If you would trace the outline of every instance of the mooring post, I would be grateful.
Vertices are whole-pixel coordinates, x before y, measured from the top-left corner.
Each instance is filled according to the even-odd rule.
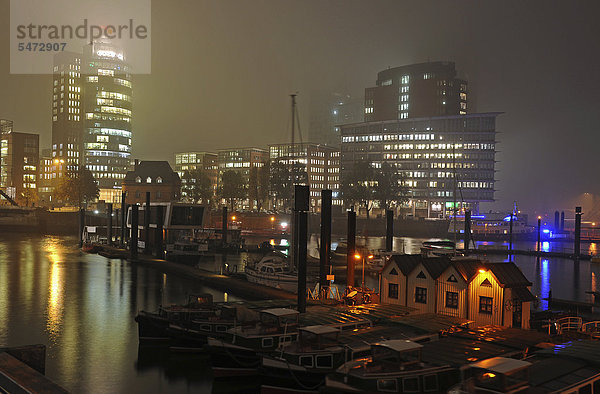
[[[386,251],[391,252],[393,251],[393,236],[394,232],[393,228],[394,222],[394,218],[393,211],[388,209],[387,211],[386,209]]]
[[[222,213],[222,248],[225,249],[227,245],[227,239],[228,215],[228,211],[227,206],[223,206]]]
[[[113,204],[108,202],[107,207],[107,242],[108,246],[112,246],[112,230],[113,223],[112,219],[113,211]]]
[[[537,229],[537,241],[536,248],[537,252],[540,252],[541,250],[541,216],[538,216]]]
[[[80,208],[79,213],[79,227],[79,249],[83,247],[84,238],[83,240],[83,234],[85,226],[85,210],[82,208]]]
[[[329,271],[331,247],[331,237],[332,203],[332,190],[326,190],[321,190],[321,223],[320,246],[320,270],[319,283],[321,289],[328,286],[327,275]]]
[[[509,245],[510,261],[512,261],[512,257],[513,253],[512,254],[513,248],[513,223],[514,215],[512,211],[510,215],[509,232]]]
[[[163,213],[163,205],[156,205],[156,221],[155,244],[155,256],[160,259],[164,258],[163,253],[164,244],[163,225],[164,220]]]
[[[468,254],[470,249],[471,233],[471,213],[470,209],[465,211],[464,236],[464,248],[465,254],[469,255]]]
[[[150,199],[151,195],[149,191],[146,194],[146,201],[144,215],[144,254],[151,254],[150,235],[150,228],[151,214]]]
[[[348,217],[347,222],[347,278],[346,282],[348,288],[355,286],[355,253],[356,249],[355,247],[356,225],[356,212],[352,211],[347,212]]]
[[[581,224],[582,208],[580,207],[576,207],[575,210],[575,215],[574,250],[574,257],[577,261],[578,260],[580,256],[580,246],[581,228]]]
[[[126,193],[124,190],[121,194],[121,246],[124,247],[126,246],[126,224],[127,212],[126,197]]]
[[[138,256],[138,234],[139,228],[138,224],[139,220],[139,207],[136,203],[130,208],[132,209],[131,214],[131,223],[130,246],[130,254],[131,260],[136,260]]]
[[[294,213],[297,219],[296,234],[293,238],[295,244],[296,258],[296,262],[298,270],[298,290],[297,295],[298,311],[302,313],[306,312],[306,283],[307,261],[307,239],[308,227],[307,212],[309,209],[309,187],[302,185],[294,185]]]

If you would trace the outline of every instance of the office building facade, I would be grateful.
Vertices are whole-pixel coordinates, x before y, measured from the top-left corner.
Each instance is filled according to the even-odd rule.
[[[382,163],[388,163],[398,170],[409,199],[405,206],[412,215],[423,217],[447,217],[453,212],[455,200],[457,209],[471,209],[474,214],[478,213],[480,202],[494,202],[496,135],[495,120],[500,113],[473,114],[361,123],[341,126],[342,141],[341,154],[341,172],[351,171],[355,162],[367,161],[375,168],[381,168]]]
[[[37,191],[39,156],[39,134],[16,132],[12,130],[12,123],[5,122],[3,125],[3,131],[0,135],[0,187],[6,194],[20,205],[27,206],[32,206],[37,204]]]
[[[216,196],[218,180],[218,156],[216,153],[204,152],[183,152],[175,154],[175,170],[181,179],[183,188],[182,193],[182,197],[185,198],[185,188],[186,180],[184,176],[186,171],[194,171],[198,170],[207,175],[211,182],[212,193]]]
[[[283,144],[269,145],[269,155],[271,163],[280,163],[286,166],[299,165],[300,169],[306,172],[310,194],[310,209],[316,212],[320,211],[321,201],[321,192],[324,188],[332,190],[332,203],[335,205],[341,205],[341,200],[339,195],[340,171],[340,150],[325,145],[310,143],[305,144]]]
[[[340,130],[339,125],[343,124],[361,122],[363,119],[363,100],[346,93],[329,92],[319,91],[312,91],[309,96],[309,121],[308,140],[315,143],[324,144],[339,149],[340,139]]]
[[[121,185],[129,166],[131,151],[132,85],[130,72],[122,51],[108,43],[98,41],[87,45],[81,54],[64,52],[55,56],[53,83],[53,117],[52,132],[53,178],[57,179],[72,171],[78,171],[81,165],[91,171],[100,188],[100,199],[109,202],[120,202]]]
[[[464,115],[468,113],[467,86],[467,81],[457,77],[457,73],[453,62],[429,62],[390,68],[378,73],[375,87],[365,88],[364,118],[365,122],[428,117],[433,116]]]

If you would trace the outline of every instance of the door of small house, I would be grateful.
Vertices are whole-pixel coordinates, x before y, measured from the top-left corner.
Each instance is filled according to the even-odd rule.
[[[522,302],[519,300],[514,299],[512,302],[513,319],[512,320],[512,327],[519,328],[523,327],[522,326]]]

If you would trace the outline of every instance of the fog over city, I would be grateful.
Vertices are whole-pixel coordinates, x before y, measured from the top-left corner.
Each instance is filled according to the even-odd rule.
[[[204,151],[246,146],[265,147],[269,144],[290,142],[289,94],[296,92],[303,140],[308,141],[310,122],[310,98],[315,92],[344,93],[363,101],[365,88],[374,86],[378,72],[390,67],[430,61],[454,61],[460,77],[469,81],[469,112],[504,112],[497,118],[498,144],[495,203],[482,205],[482,209],[509,209],[514,201],[533,214],[551,212],[587,204],[586,197],[600,194],[598,175],[600,136],[600,95],[598,2],[588,1],[452,1],[231,1],[165,0],[152,2],[152,67],[150,75],[133,75],[133,157],[145,160],[171,160],[174,153],[191,150]],[[0,61],[0,117],[14,120],[15,130],[40,134],[40,147],[50,147],[52,120],[52,75],[11,75],[9,69],[9,0],[0,0],[0,52],[5,54]]]

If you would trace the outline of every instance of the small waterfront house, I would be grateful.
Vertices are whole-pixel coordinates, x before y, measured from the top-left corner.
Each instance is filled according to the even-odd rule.
[[[165,202],[178,201],[180,197],[181,181],[177,173],[173,171],[171,167],[167,161],[146,161],[136,162],[133,171],[128,171],[122,184],[122,189],[126,194],[126,204],[143,204],[146,200],[146,193],[150,192],[151,202]]]
[[[430,258],[419,255],[394,255],[382,269],[380,281],[381,302],[407,306],[415,308],[421,312],[464,318],[473,321],[476,326],[492,324],[509,327],[529,328],[530,304],[535,299],[528,288],[532,285],[514,263],[493,263],[471,258],[462,258],[438,257]]]

